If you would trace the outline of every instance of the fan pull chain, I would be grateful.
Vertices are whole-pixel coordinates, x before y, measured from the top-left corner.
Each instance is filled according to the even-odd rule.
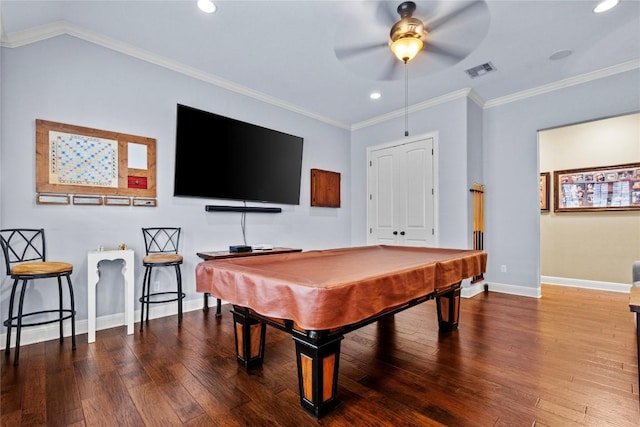
[[[405,137],[409,136],[408,127],[408,70],[407,61],[404,61],[405,69],[405,131],[404,133]]]

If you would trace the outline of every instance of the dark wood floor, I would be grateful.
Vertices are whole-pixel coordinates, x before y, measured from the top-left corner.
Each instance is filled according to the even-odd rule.
[[[227,307],[221,320],[199,310],[187,313],[179,330],[174,316],[150,321],[143,334],[126,335],[124,327],[98,331],[96,344],[86,344],[86,335],[79,335],[77,349],[72,352],[68,338],[62,348],[57,341],[23,346],[19,368],[3,358],[1,380],[1,416],[2,426],[67,425],[144,426],[176,425],[273,426],[345,425],[354,426],[495,426],[640,426],[635,327],[625,294],[544,285],[542,300],[492,293],[462,300],[460,330],[445,334],[438,334],[434,302],[428,302],[399,314],[393,318],[348,334],[343,342],[338,393],[342,402],[334,411],[318,422],[300,408],[292,337],[269,327],[264,367],[249,375],[237,366],[233,345],[232,319]]]

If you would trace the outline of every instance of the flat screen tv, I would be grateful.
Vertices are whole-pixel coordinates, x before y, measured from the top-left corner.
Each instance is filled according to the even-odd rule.
[[[174,196],[179,196],[266,202],[299,205],[303,143],[303,138],[178,104],[177,109],[177,119],[174,186]]]

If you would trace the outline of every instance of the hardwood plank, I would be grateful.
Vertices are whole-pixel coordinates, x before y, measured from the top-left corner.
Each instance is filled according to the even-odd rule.
[[[209,418],[187,390],[179,381],[174,381],[175,382],[161,384],[159,387],[168,400],[173,410],[183,422],[193,422],[197,424],[199,418],[203,421]]]
[[[127,389],[145,425],[154,426],[154,425],[173,426],[182,425],[182,422],[178,416],[173,410],[171,405],[157,385],[153,383],[148,383]]]
[[[89,425],[108,425],[121,424],[129,426],[137,426],[144,425],[141,415],[134,404],[126,388],[120,378],[117,372],[111,371],[100,376],[99,385],[94,388],[92,395],[88,398],[82,398],[82,404],[86,422]]]
[[[204,414],[200,416],[190,420],[184,424],[185,426],[190,427],[208,427],[215,426],[217,425],[214,420],[211,419],[208,415]]]
[[[84,421],[84,416],[77,386],[74,376],[74,370],[72,368],[61,371],[52,373],[46,375],[46,405],[47,423],[50,425],[69,425]]]
[[[22,388],[22,412],[21,423],[25,425],[42,425],[46,424],[47,418],[47,408],[46,371],[45,356],[40,352],[28,352],[25,356],[29,355],[28,360],[23,360],[23,355],[21,353],[19,369],[24,377],[27,385]]]
[[[146,323],[144,332],[128,336],[124,327],[98,331],[95,343],[86,344],[86,335],[78,336],[78,348],[71,352],[69,339],[61,346],[57,340],[22,347],[21,364],[13,368],[12,358],[4,360],[1,372],[0,421],[3,426],[52,425],[113,425],[150,426],[161,425],[219,426],[416,426],[462,425],[467,426],[640,426],[635,327],[633,316],[628,309],[628,294],[543,285],[541,300],[489,292],[462,301],[459,330],[439,334],[435,304],[431,301],[346,335],[342,343],[337,408],[318,421],[300,408],[294,346],[291,336],[273,328],[267,328],[264,366],[248,374],[236,364],[233,324],[229,306],[224,306],[222,319],[201,310],[185,313],[182,326],[178,327],[175,315]]]
[[[213,389],[209,389],[202,384],[197,377],[193,375],[187,367],[181,364],[176,364],[172,366],[172,371],[176,377],[189,392],[192,397],[207,415],[212,419],[216,421],[216,425],[222,424],[219,420],[232,419],[229,417],[228,406],[222,403]],[[230,424],[240,426],[240,423],[232,423]]]

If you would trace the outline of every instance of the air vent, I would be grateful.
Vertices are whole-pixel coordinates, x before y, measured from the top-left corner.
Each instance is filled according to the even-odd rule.
[[[488,62],[471,68],[464,71],[472,78],[475,78],[496,70],[496,69],[491,62]]]

